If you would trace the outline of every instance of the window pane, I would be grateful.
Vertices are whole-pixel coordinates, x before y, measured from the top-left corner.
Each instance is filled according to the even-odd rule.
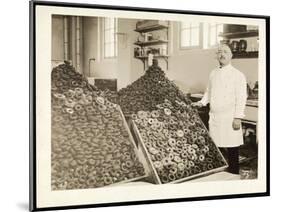
[[[114,18],[110,18],[110,28],[115,28],[115,22]]]
[[[181,25],[181,47],[199,46],[200,46],[200,32],[201,28],[200,26],[200,22],[193,21],[191,22],[182,22]]]
[[[114,56],[117,56],[118,54],[118,45],[117,44],[119,43],[115,42],[115,50],[114,54],[115,52]]]
[[[115,38],[114,28],[110,30],[110,42],[114,42],[115,41],[114,36]]]
[[[193,28],[191,31],[191,45],[194,46],[198,46],[199,44],[199,36],[200,36],[199,32],[199,28]]]
[[[104,20],[105,22],[104,27],[105,25],[105,29],[111,28],[110,27],[110,18],[105,18]]]
[[[111,43],[110,46],[110,57],[114,57],[115,52],[114,43]]]
[[[111,31],[107,30],[103,33],[105,33],[104,40],[105,38],[104,42],[106,43],[110,42],[110,36],[111,38],[110,32]]]
[[[218,24],[217,27],[217,35],[221,34],[223,31],[223,24]],[[219,39],[222,37],[218,37]]]
[[[191,27],[198,27],[199,29],[200,23],[201,22],[191,22]]]
[[[191,26],[190,22],[181,22],[181,29],[183,29],[190,28],[190,24]]]
[[[190,29],[184,29],[186,30],[182,30],[181,35],[181,45],[182,47],[186,47],[190,46],[190,40],[191,42],[190,35]]]
[[[106,58],[113,57],[117,56],[117,36],[115,32],[116,32],[116,26],[117,20],[113,18],[105,18],[104,21],[105,28],[104,29],[104,57]]]
[[[210,30],[210,46],[212,46],[216,44],[216,35],[217,37],[216,32],[216,27],[211,27]]]
[[[106,43],[105,46],[105,54],[104,52],[105,57],[110,57],[110,43]]]

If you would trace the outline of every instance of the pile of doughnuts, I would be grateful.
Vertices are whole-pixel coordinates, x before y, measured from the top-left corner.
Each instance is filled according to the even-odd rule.
[[[99,95],[99,91],[93,86],[91,86],[83,76],[77,73],[73,67],[66,63],[54,68],[52,72],[51,123],[51,185],[53,190],[95,188],[136,179],[146,176],[144,168],[138,157],[133,143],[119,106],[111,102]]]
[[[168,100],[164,100],[164,103],[157,105],[157,110],[147,111],[139,111],[131,116],[139,132],[140,137],[153,166],[156,171],[161,183],[169,183],[186,178],[192,178],[193,176],[205,173],[227,165],[221,154],[211,139],[207,131],[203,125],[196,111],[189,105],[182,101],[176,101],[173,103]]]
[[[166,98],[172,102],[176,100],[183,101],[187,103],[191,103],[189,99],[180,90],[175,84],[166,77],[164,72],[157,66],[151,66],[144,75],[134,82],[126,87],[122,89],[118,92],[118,102],[115,102],[120,105],[125,116],[130,116],[130,115],[139,111],[150,111],[156,109],[156,105],[163,103]]]

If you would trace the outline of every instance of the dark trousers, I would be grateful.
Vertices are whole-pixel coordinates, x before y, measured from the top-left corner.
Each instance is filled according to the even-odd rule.
[[[229,148],[220,148],[220,149],[223,154],[227,159],[229,165],[228,170],[231,173],[235,174],[239,174],[239,147],[231,147]]]

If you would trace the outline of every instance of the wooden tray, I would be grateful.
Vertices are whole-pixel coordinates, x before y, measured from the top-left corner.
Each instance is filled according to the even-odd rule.
[[[134,121],[132,119],[131,121],[131,127],[132,129],[138,144],[139,150],[140,148],[145,157],[147,163],[150,170],[150,173],[152,176],[154,183],[158,184],[162,184],[162,183],[158,174],[153,164],[152,160],[144,143],[137,127]],[[190,176],[167,183],[168,184],[178,183],[196,178],[202,177],[208,175],[225,170],[228,166],[227,162],[222,154],[218,148],[214,142],[214,144],[215,146],[222,158],[226,165],[221,167],[220,167],[210,170],[203,172]],[[202,124],[206,130],[207,130],[205,126]]]
[[[141,176],[125,180],[114,183],[103,187],[107,187],[116,186],[122,184],[131,182],[136,181],[138,181],[147,178],[150,174],[146,163],[140,156],[138,149],[136,145],[133,137],[123,113],[119,105],[118,104],[117,108],[120,113],[123,120],[123,125],[126,129],[129,135],[129,139],[133,145],[134,149],[134,151],[138,159],[143,165],[145,172],[145,174]]]

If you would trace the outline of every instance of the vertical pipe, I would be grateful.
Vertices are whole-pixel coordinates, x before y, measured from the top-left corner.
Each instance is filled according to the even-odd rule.
[[[80,17],[77,16],[76,19],[76,58],[77,70],[80,74],[81,72],[80,68],[81,69],[80,65],[81,67],[80,60],[80,38],[81,40],[80,35]]]
[[[76,28],[76,18],[77,17],[73,16],[71,18],[71,31],[70,29],[71,35],[71,58],[73,66],[77,69],[76,62],[76,30],[75,32]]]
[[[68,36],[69,36],[68,30],[69,32],[68,24],[68,20],[67,16],[64,16],[63,21],[63,26],[64,30],[63,34],[64,40],[64,60],[68,61],[69,59],[69,40]]]

